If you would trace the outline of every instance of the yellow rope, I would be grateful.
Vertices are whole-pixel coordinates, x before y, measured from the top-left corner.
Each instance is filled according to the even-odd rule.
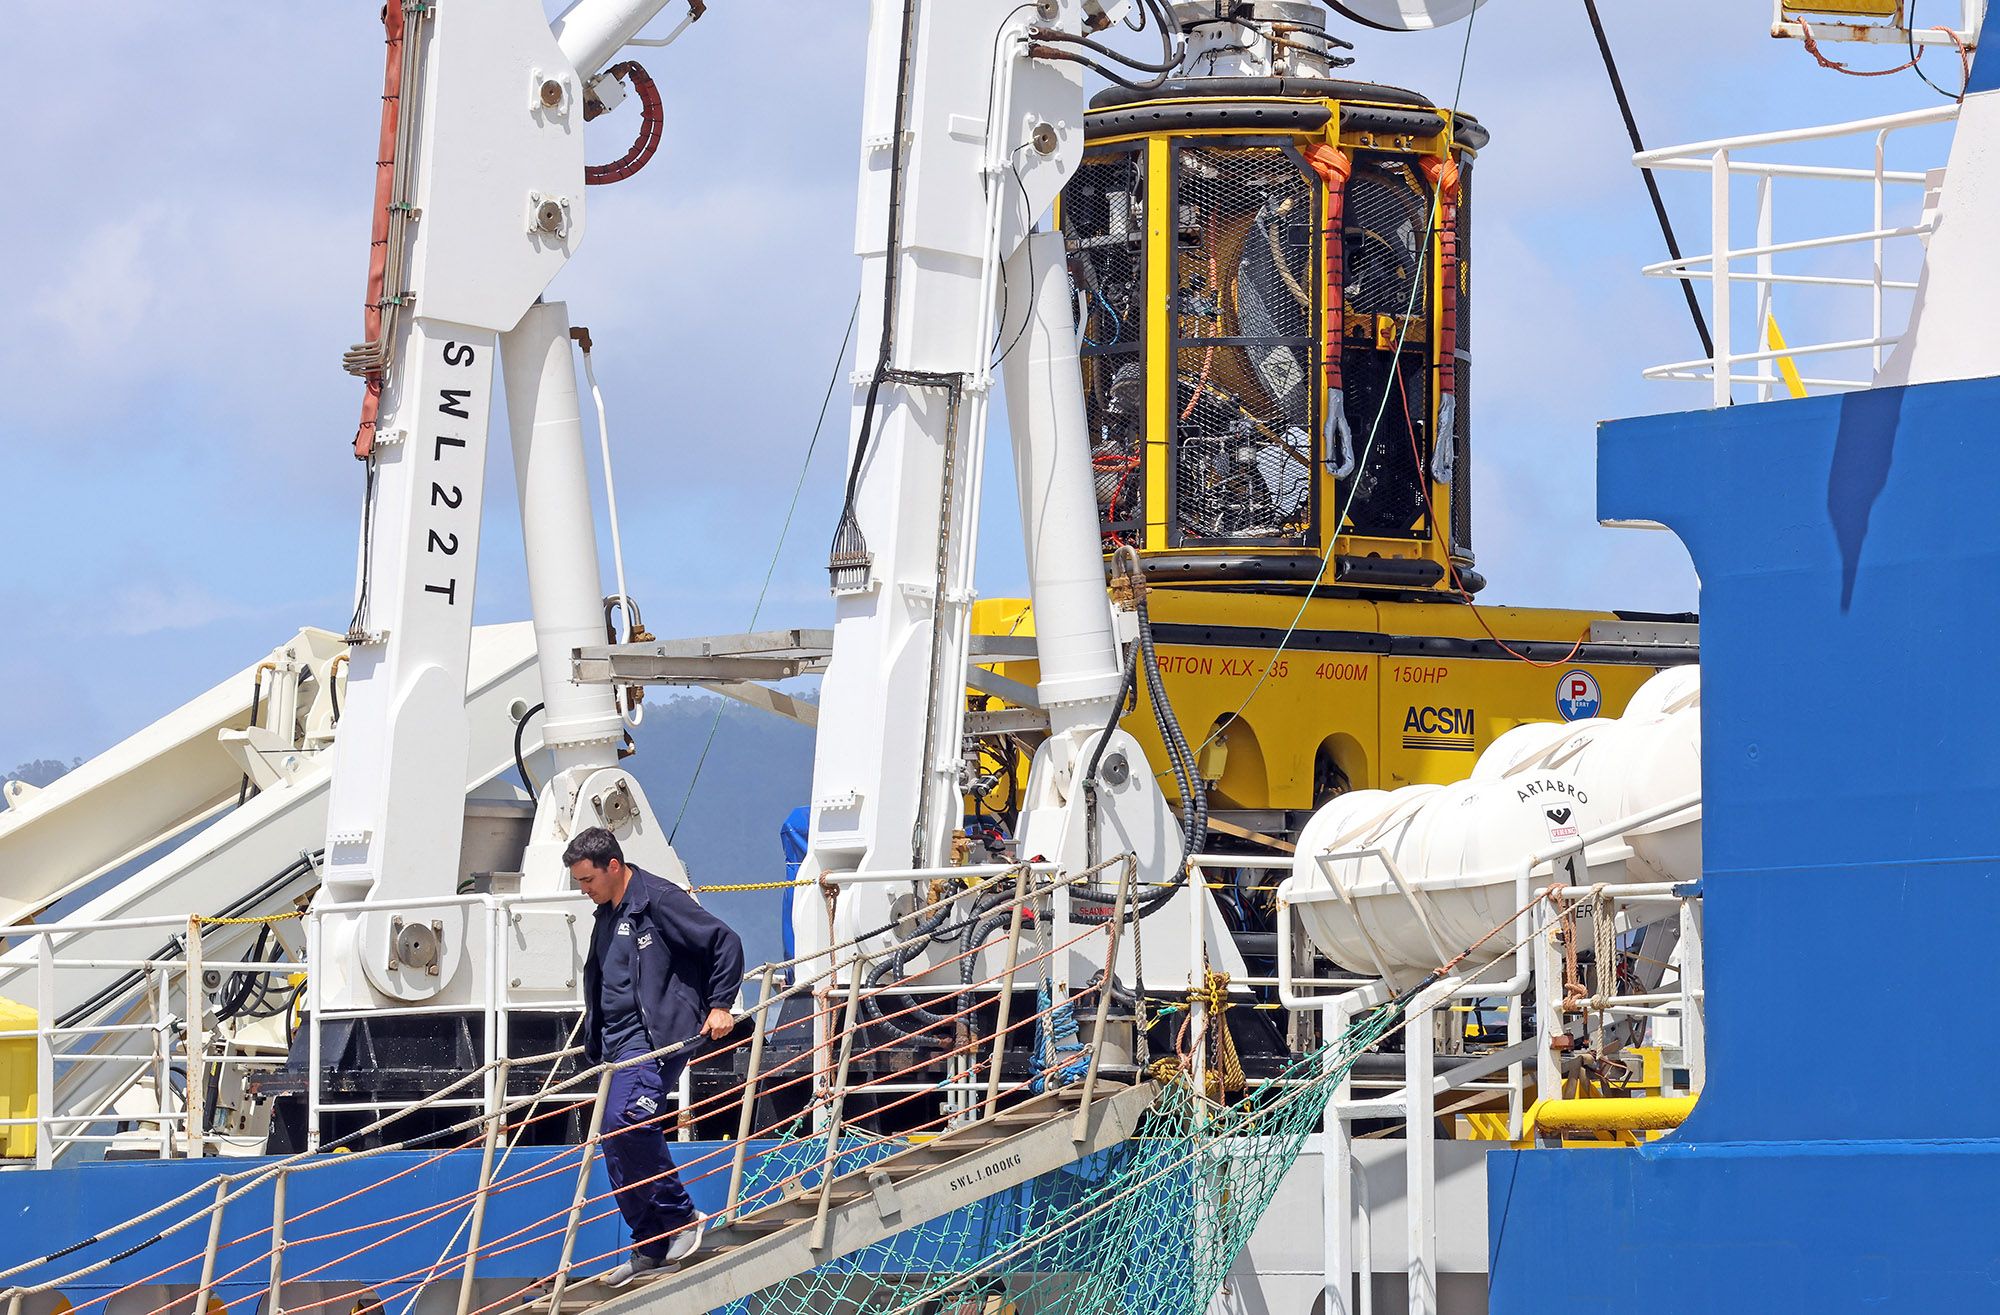
[[[817,884],[815,879],[793,879],[773,882],[714,884],[690,887],[695,893],[760,891],[812,886]]]
[[[268,924],[303,917],[303,911],[295,910],[283,913],[261,916],[225,917],[198,916],[196,920],[201,926],[223,926]]]

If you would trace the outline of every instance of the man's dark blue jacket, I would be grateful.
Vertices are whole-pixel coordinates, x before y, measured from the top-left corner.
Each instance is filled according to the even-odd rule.
[[[652,1049],[696,1037],[709,1009],[732,1007],[742,979],[743,955],[739,936],[679,886],[633,866],[624,899],[634,924],[635,994]],[[585,963],[586,1055],[591,1064],[602,1061],[602,1021],[598,1006],[602,974],[594,947]],[[661,1061],[673,1081],[693,1051],[692,1047]]]

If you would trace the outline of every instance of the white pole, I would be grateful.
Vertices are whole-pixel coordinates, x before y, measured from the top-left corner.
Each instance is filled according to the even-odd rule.
[[[571,677],[572,650],[604,640],[603,597],[567,307],[561,302],[531,307],[516,328],[501,336],[501,357],[544,702],[544,739],[557,773],[616,765],[622,726],[610,686],[577,684]]]
[[[1773,272],[1774,255],[1770,249],[1774,241],[1773,180],[1768,174],[1757,178],[1756,190],[1758,213],[1756,242],[1761,251],[1757,258],[1756,338],[1762,347],[1775,349],[1779,344],[1772,339],[1769,329],[1773,313],[1771,276]],[[1774,393],[1768,371],[1760,371],[1767,381],[1757,384],[1759,401],[1770,401]]]
[[[1729,152],[1724,149],[1715,151],[1711,163],[1711,324],[1714,346],[1712,404],[1718,408],[1731,405],[1731,377],[1733,366],[1731,342],[1729,200]]]
[[[1406,1206],[1408,1309],[1412,1315],[1437,1315],[1434,1108],[1434,1063],[1431,1007],[1408,1016],[1404,1033],[1406,1136]]]
[[[1350,1134],[1342,1110],[1352,1096],[1351,1068],[1337,1080],[1323,1119],[1322,1176],[1324,1280],[1322,1305],[1326,1315],[1353,1315],[1351,1285],[1358,1270],[1362,1292],[1367,1294],[1371,1280],[1369,1253],[1357,1250],[1351,1228],[1354,1209],[1353,1175],[1355,1168]],[[1352,1011],[1344,1001],[1338,1000],[1326,1006],[1322,1041],[1333,1046],[1351,1022]]]
[[[55,1149],[53,1145],[55,1123],[54,1053],[55,1039],[50,1033],[56,1022],[53,1016],[55,996],[55,957],[52,937],[44,932],[36,938],[36,1066],[37,1114],[42,1121],[36,1130],[36,1167],[43,1170],[52,1167]]]
[[[1680,953],[1682,1046],[1689,1070],[1690,1084],[1697,1094],[1705,1087],[1705,980],[1702,937],[1702,909],[1698,895],[1682,899],[1680,914]]]
[[[1871,338],[1877,341],[1871,352],[1872,367],[1878,372],[1882,367],[1883,351],[1880,341],[1883,334],[1884,238],[1879,235],[1884,228],[1884,170],[1887,139],[1891,130],[1886,128],[1877,132],[1875,140],[1873,179],[1873,229],[1878,235],[1872,243],[1872,301]]]

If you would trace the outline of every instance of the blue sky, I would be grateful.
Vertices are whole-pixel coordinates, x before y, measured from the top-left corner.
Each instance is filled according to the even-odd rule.
[[[6,155],[16,191],[0,335],[0,618],[0,771],[25,758],[95,753],[251,661],[302,624],[345,624],[362,477],[347,450],[360,393],[338,356],[358,336],[382,55],[376,2],[249,6],[220,21],[198,9],[133,0],[25,8],[8,19],[16,50],[71,51],[88,31],[88,57],[23,61]],[[666,144],[644,174],[593,194],[589,240],[553,290],[593,332],[612,423],[629,574],[654,632],[712,634],[748,625],[855,292],[852,207],[865,5],[858,0],[712,0],[708,17],[671,50],[641,53],[667,100]],[[1701,405],[1703,392],[1639,380],[1643,365],[1696,353],[1677,291],[1637,273],[1661,246],[1580,7],[1569,0],[1494,0],[1474,22],[1461,102],[1495,133],[1477,171],[1475,530],[1490,602],[1677,609],[1696,604],[1687,557],[1670,537],[1594,525],[1593,423],[1603,418]],[[1666,6],[1603,0],[1642,128],[1653,145],[1842,119],[1940,103],[1911,76],[1858,80],[1818,71],[1799,45],[1766,37],[1764,4],[1705,0]],[[762,623],[825,624],[823,553],[837,507],[847,417],[839,390]],[[1413,87],[1449,104],[1466,38],[1464,27],[1423,35],[1356,34],[1356,76]],[[505,441],[495,444],[476,608],[482,620],[522,617],[527,603]],[[1022,577],[1001,428],[997,426],[980,574],[984,593],[1017,592]],[[1706,247],[1706,183],[1675,178],[1669,200],[1689,250]],[[633,127],[629,111],[594,124],[594,160],[620,155]],[[1948,50],[1926,60],[1936,79],[1957,84]],[[1847,51],[1861,67],[1900,63],[1889,51]]]

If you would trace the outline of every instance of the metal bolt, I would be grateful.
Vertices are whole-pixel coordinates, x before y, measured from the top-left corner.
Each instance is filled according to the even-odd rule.
[[[542,105],[546,108],[553,109],[559,107],[563,102],[565,95],[564,87],[560,81],[555,79],[549,79],[542,82],[539,89],[539,97]]]
[[[1053,154],[1058,146],[1058,134],[1054,126],[1046,122],[1041,122],[1033,129],[1030,140],[1033,147],[1040,155],[1047,156]]]
[[[1059,16],[1060,8],[1059,0],[1037,0],[1036,6],[1039,16],[1044,19],[1054,19]]]
[[[522,984],[522,978],[516,977],[511,979],[511,986],[514,988],[519,988]]]
[[[546,200],[540,203],[537,212],[537,227],[546,234],[558,234],[563,226],[563,208],[557,201]]]

